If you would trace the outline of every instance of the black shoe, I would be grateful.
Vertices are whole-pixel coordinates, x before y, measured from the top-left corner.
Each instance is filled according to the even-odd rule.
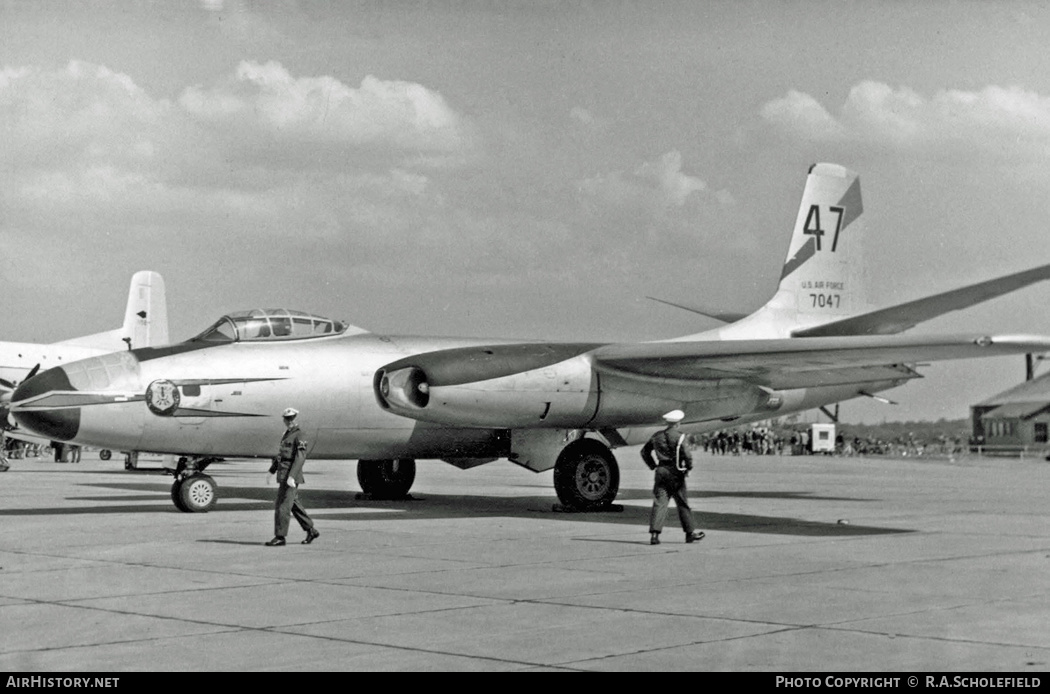
[[[659,533],[651,533],[650,544],[652,545],[656,545],[660,544]]]
[[[311,544],[320,534],[316,529],[309,530],[305,539],[300,543],[306,545]]]
[[[286,541],[284,537],[279,536],[275,536],[274,538],[264,544],[267,546],[282,546],[286,545]]]
[[[704,539],[705,533],[701,531],[695,531],[692,533],[686,535],[685,543],[690,543],[697,542]]]

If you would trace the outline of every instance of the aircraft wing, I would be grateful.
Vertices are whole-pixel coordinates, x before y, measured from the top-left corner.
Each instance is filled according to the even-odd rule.
[[[916,377],[908,363],[1050,351],[1050,336],[989,336],[956,335],[952,336],[891,336],[791,338],[787,339],[668,342],[605,345],[592,353],[596,369],[652,378],[695,380],[736,378],[776,390]]]
[[[900,333],[922,322],[952,311],[959,310],[1008,293],[1043,280],[1050,279],[1050,264],[909,302],[813,327],[792,331],[793,337],[807,337],[861,335],[886,335]]]
[[[12,430],[7,430],[2,433],[3,439],[13,439],[27,443],[48,446],[50,445],[51,441],[50,439],[30,433],[21,429],[16,429]]]

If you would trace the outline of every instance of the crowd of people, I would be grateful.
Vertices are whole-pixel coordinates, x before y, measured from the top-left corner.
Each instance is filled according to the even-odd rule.
[[[65,462],[78,463],[81,459],[81,447],[76,445],[53,442],[49,444],[40,444],[27,442],[5,436],[3,447],[3,456],[7,459],[49,458],[57,462]]]
[[[691,435],[691,444],[697,449],[712,455],[811,455],[813,451],[810,431],[806,428],[775,429],[768,427],[726,429],[708,433]],[[889,440],[839,434],[835,438],[834,455],[857,456],[881,455],[901,457],[931,455],[962,455],[970,444],[957,436],[938,435],[935,439],[927,441],[910,434]]]

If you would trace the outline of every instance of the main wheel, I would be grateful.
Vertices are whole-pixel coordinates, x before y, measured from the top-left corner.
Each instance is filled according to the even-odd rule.
[[[176,484],[178,488],[177,497],[175,501],[177,507],[184,512],[199,513],[207,512],[214,507],[217,501],[216,485],[213,479],[205,474],[197,473]],[[176,489],[173,485],[172,493],[175,500],[176,494]]]
[[[373,460],[359,460],[357,467],[357,478],[363,492],[375,499],[402,499],[407,496],[415,478],[416,468],[414,459],[401,458],[403,459]]]
[[[558,498],[564,506],[579,510],[592,510],[608,506],[615,500],[619,485],[619,472],[618,465],[611,451],[604,444],[592,439],[580,439],[567,446],[560,454],[554,468],[554,485]]]

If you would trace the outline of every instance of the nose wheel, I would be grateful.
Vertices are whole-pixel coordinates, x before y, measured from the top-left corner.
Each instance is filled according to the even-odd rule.
[[[176,507],[183,512],[192,513],[201,513],[209,511],[217,504],[217,487],[212,477],[202,473],[198,473],[180,480],[177,477],[171,488],[172,499]]]
[[[203,473],[205,467],[222,459],[213,457],[188,459],[184,457],[179,459],[176,469],[168,472],[174,475],[175,479],[171,488],[171,497],[174,504],[180,511],[191,513],[203,513],[212,509],[217,503],[217,486],[213,478]]]

